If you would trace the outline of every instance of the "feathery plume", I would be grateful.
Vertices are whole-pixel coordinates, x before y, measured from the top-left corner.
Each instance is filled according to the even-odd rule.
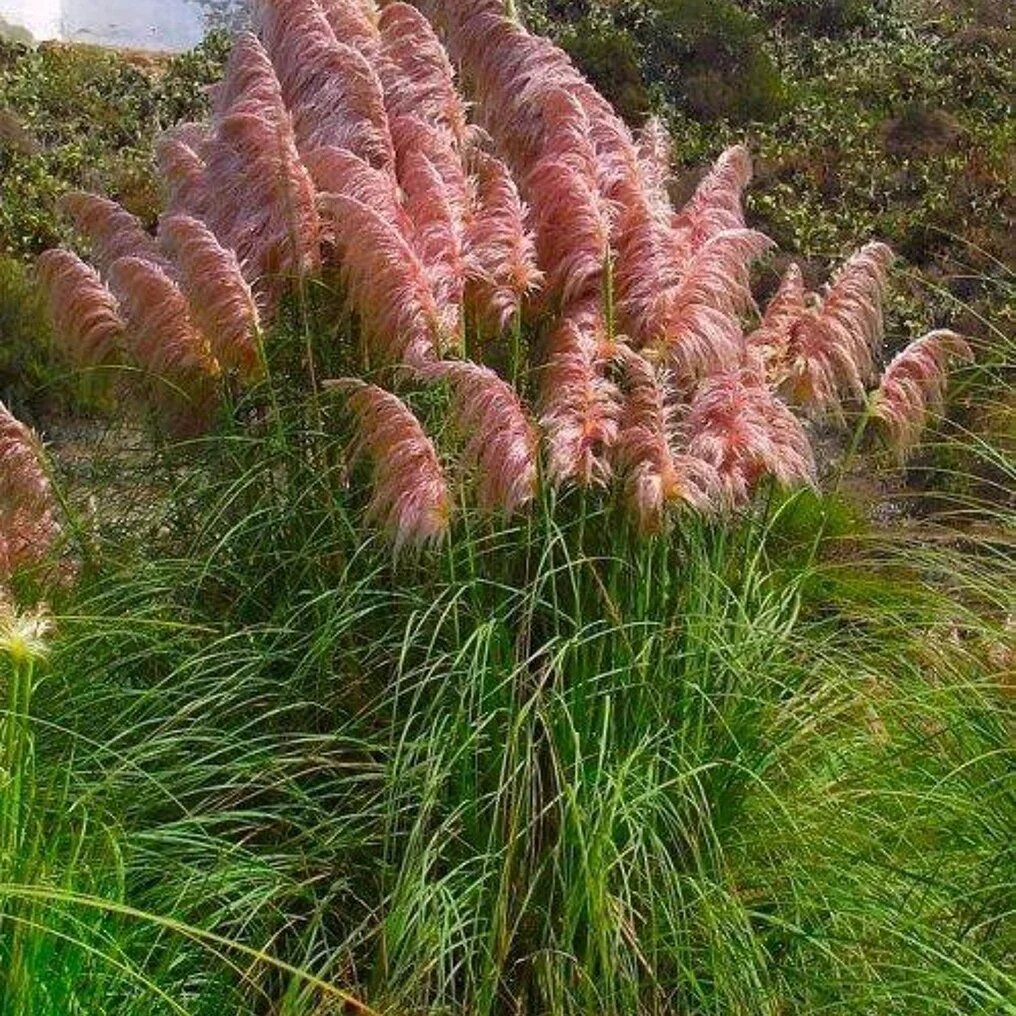
[[[636,151],[642,179],[648,189],[659,195],[665,195],[671,175],[671,167],[673,155],[673,140],[666,126],[660,118],[654,115],[648,119],[636,137]]]
[[[692,196],[682,209],[675,214],[672,225],[682,247],[694,252],[703,246],[710,238],[723,231],[744,229],[745,225],[742,196],[752,176],[752,164],[750,154],[743,145],[735,145],[722,153],[698,186]]]
[[[0,581],[7,581],[18,572],[39,567],[51,554],[60,535],[51,487],[44,468],[41,442],[29,428],[15,418],[4,405],[0,402]]]
[[[710,507],[720,486],[719,478],[713,466],[706,462],[674,451],[677,429],[676,409],[672,404],[666,375],[657,375],[652,365],[636,352],[625,346],[619,346],[619,359],[623,368],[625,392],[624,405],[615,453],[619,471],[625,480],[625,495],[640,530],[646,533],[658,532],[662,527],[668,506],[684,505],[703,512]]]
[[[191,317],[187,300],[177,283],[157,265],[139,258],[127,257],[114,261],[110,271],[110,284],[124,311],[128,325],[128,350],[139,364],[155,375],[186,388],[186,382],[215,375],[216,366],[211,357],[207,342],[197,329]]]
[[[445,198],[460,224],[464,226],[469,216],[472,199],[470,187],[461,153],[457,150],[448,133],[410,113],[392,119],[390,123],[392,137],[397,155],[398,178],[408,202],[413,200],[412,187],[413,181],[408,173],[413,155],[424,155],[437,170],[443,180],[445,191]]]
[[[694,257],[687,271],[675,285],[661,291],[649,305],[646,317],[636,321],[638,334],[647,338],[647,352],[669,363],[680,381],[736,367],[744,356],[745,346],[738,314],[749,294],[747,286],[747,267],[751,260],[769,248],[773,242],[759,232],[744,229],[722,232],[711,238]]]
[[[155,239],[143,227],[139,219],[112,200],[86,192],[68,192],[59,199],[59,209],[69,216],[78,230],[87,237],[91,245],[93,257],[101,272],[105,274],[113,262],[123,257],[143,258],[171,272],[173,267],[161,256]]]
[[[354,198],[338,194],[323,194],[320,199],[323,211],[328,217],[334,230],[341,268],[352,306],[360,316],[362,325],[386,363],[396,363],[404,359],[431,358],[440,344],[441,318],[424,266],[402,232],[378,210]]]
[[[461,314],[466,278],[461,221],[451,200],[441,174],[425,155],[419,152],[411,152],[399,160],[403,167],[401,176],[406,194],[405,211],[413,225],[412,246],[425,270],[438,308],[442,331],[447,337],[458,336],[461,329]]]
[[[476,174],[476,201],[474,215],[466,230],[465,243],[468,276],[467,301],[481,319],[491,322],[499,332],[520,309],[524,299],[539,289],[543,274],[537,269],[535,243],[525,224],[526,211],[508,167],[500,159],[479,150],[471,154]]]
[[[537,483],[536,433],[514,388],[489,368],[471,362],[439,361],[420,368],[417,373],[426,379],[445,381],[453,391],[451,405],[458,431],[466,436],[465,459],[476,472],[476,490],[480,507],[487,512],[501,511],[510,516],[534,497]]]
[[[611,210],[600,194],[594,171],[595,157],[588,143],[586,118],[581,106],[566,92],[557,89],[548,100],[557,129],[552,142],[526,179],[525,185],[533,216],[540,267],[547,277],[547,290],[559,296],[564,305],[601,291],[604,270],[610,254]]]
[[[212,195],[204,161],[194,148],[180,138],[165,134],[156,139],[154,147],[156,159],[167,195],[167,204],[170,214],[180,212],[203,218],[212,202]]]
[[[810,308],[794,330],[786,354],[786,379],[782,387],[791,401],[815,415],[829,412],[841,414],[840,400],[845,392],[860,398],[873,373],[875,357],[881,342],[883,326],[882,305],[888,270],[893,258],[892,250],[883,243],[870,243],[849,258],[836,274],[817,308]]]
[[[258,312],[253,294],[243,275],[235,253],[222,247],[208,228],[198,220],[184,215],[164,217],[160,225],[160,237],[179,268],[181,288],[188,300],[191,316],[201,333],[208,339],[213,354],[223,369],[236,372],[244,382],[256,378],[261,368],[257,339],[260,329]]]
[[[356,421],[356,435],[350,455],[354,462],[366,456],[371,460],[374,489],[367,508],[367,517],[390,534],[397,553],[403,546],[418,547],[439,542],[448,533],[452,504],[445,477],[433,444],[412,412],[398,396],[372,385],[351,378],[327,384],[346,395],[348,406]]]
[[[249,32],[240,32],[234,39],[222,81],[212,89],[212,119],[214,124],[233,114],[249,114],[277,119],[284,111],[282,91],[271,59],[257,37]]]
[[[879,385],[872,397],[871,415],[882,422],[892,445],[902,457],[915,445],[930,415],[941,411],[944,401],[950,363],[955,360],[970,362],[974,359],[973,351],[965,338],[949,330],[938,329],[915,340],[894,357],[886,369]]]
[[[325,194],[339,194],[356,199],[380,212],[400,231],[407,236],[412,234],[413,224],[402,205],[397,183],[391,174],[376,168],[349,150],[326,146],[307,153],[304,157],[304,162],[318,191]]]
[[[621,410],[619,391],[607,376],[606,366],[613,353],[608,337],[599,298],[570,305],[549,337],[546,360],[539,372],[540,423],[546,434],[549,476],[553,483],[577,482],[582,485],[605,484],[612,473],[608,454],[616,441]]]
[[[814,483],[815,467],[810,441],[800,422],[782,402],[766,387],[763,378],[749,368],[719,372],[702,383],[681,426],[688,454],[708,463],[717,471],[729,505],[745,504],[763,476],[770,475],[783,486]]]
[[[266,36],[269,49],[281,80],[283,95],[292,115],[296,140],[301,153],[325,146],[347,148],[378,169],[394,170],[394,157],[381,81],[371,63],[353,43],[341,36],[337,39],[319,7],[308,0],[298,0],[276,15]]]
[[[460,145],[466,138],[466,111],[455,85],[454,72],[445,50],[427,19],[410,4],[396,0],[383,6],[379,24],[382,41],[380,71],[386,105],[391,118],[412,113],[447,131]]]
[[[759,327],[749,334],[746,340],[749,352],[756,357],[765,373],[770,387],[778,388],[782,381],[781,371],[786,361],[794,330],[807,312],[806,292],[801,271],[797,263],[792,263],[785,272],[777,290],[768,303]]]
[[[37,263],[39,278],[48,291],[56,338],[76,363],[83,366],[101,365],[114,359],[124,331],[124,323],[120,316],[116,299],[104,284],[95,270],[70,251],[63,249],[53,249],[42,254]]]
[[[217,138],[208,145],[208,172],[221,192],[207,223],[223,245],[236,251],[247,280],[272,304],[290,278],[313,271],[320,263],[320,229],[313,183],[295,148],[288,115],[277,121],[248,113],[231,114],[220,123]]]
[[[377,24],[378,16],[375,6],[371,0],[320,0],[321,7],[337,39],[357,48],[366,56],[371,58],[375,56],[380,45],[380,36]]]

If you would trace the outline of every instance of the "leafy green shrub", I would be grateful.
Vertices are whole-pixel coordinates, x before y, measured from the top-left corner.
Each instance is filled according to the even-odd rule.
[[[97,189],[118,196],[147,223],[152,224],[159,204],[151,168],[151,140],[153,133],[181,120],[197,118],[208,106],[204,89],[219,75],[227,45],[224,35],[213,35],[193,52],[139,66],[115,52],[80,46],[50,45],[34,49],[0,41],[0,108],[5,110],[7,143],[0,143],[0,254],[29,259],[63,239],[67,232],[55,209],[56,197],[69,188]],[[13,132],[18,143],[9,143]]]
[[[602,25],[585,19],[561,36],[560,43],[576,63],[627,122],[638,123],[646,117],[651,107],[649,94],[642,77],[636,47],[629,33],[612,25]]]
[[[642,35],[645,71],[650,80],[661,83],[666,91],[693,116],[708,121],[724,117],[741,120],[770,118],[785,105],[785,85],[772,59],[764,48],[763,26],[760,21],[729,0],[661,0],[654,4]]]
[[[781,24],[796,32],[830,36],[838,36],[850,31],[873,26],[876,21],[880,8],[891,6],[878,0],[745,0],[744,6],[769,22]]]

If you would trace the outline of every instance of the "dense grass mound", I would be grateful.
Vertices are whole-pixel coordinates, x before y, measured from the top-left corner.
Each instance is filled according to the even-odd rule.
[[[936,428],[950,490],[909,510],[899,475],[878,514],[853,493],[888,474],[874,427],[887,424],[903,451],[941,413],[947,353],[968,351],[960,337],[937,330],[881,370],[879,293],[887,283],[889,250],[869,243],[821,294],[792,267],[764,318],[752,307],[748,261],[762,250],[740,207],[751,164],[743,147],[727,151],[687,206],[671,208],[665,132],[656,124],[636,140],[561,54],[478,0],[457,28],[491,136],[471,125],[437,36],[411,8],[390,3],[379,20],[355,0],[270,0],[262,42],[241,36],[208,125],[184,124],[159,141],[171,208],[155,237],[125,209],[92,194],[65,196],[95,268],[67,250],[43,258],[61,344],[119,396],[124,412],[74,454],[51,462],[11,414],[0,412],[0,551],[20,607],[0,601],[0,1011],[20,1016],[394,1013],[929,1016],[1014,1014],[1014,575],[1011,453],[960,427]],[[960,385],[1005,393],[1009,352],[986,342]],[[325,11],[367,54],[339,41]]]

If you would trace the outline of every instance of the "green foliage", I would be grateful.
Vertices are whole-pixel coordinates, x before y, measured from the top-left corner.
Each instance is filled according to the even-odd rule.
[[[643,80],[636,49],[630,35],[614,26],[599,24],[591,19],[576,22],[559,40],[561,45],[624,119],[630,123],[637,123],[645,119],[651,108],[650,97]]]
[[[20,261],[0,257],[0,398],[9,403],[21,404],[16,408],[37,408],[39,399],[45,394],[40,390],[56,377],[48,353],[50,330],[49,317],[45,299],[30,272]]]
[[[772,117],[785,103],[785,89],[779,72],[763,45],[762,23],[729,0],[657,0],[647,23],[643,40],[646,73],[650,80],[661,83],[666,93],[692,116],[707,123],[726,117],[739,122]]]
[[[117,53],[85,47],[54,45],[33,49],[0,42],[0,105],[23,139],[19,144],[0,144],[0,253],[26,259],[59,242],[67,234],[55,211],[55,200],[65,189],[90,188],[116,198],[151,224],[160,206],[151,168],[151,141],[154,134],[178,121],[198,117],[207,106],[203,88],[218,78],[227,45],[223,36],[213,36],[192,53],[139,66]]]

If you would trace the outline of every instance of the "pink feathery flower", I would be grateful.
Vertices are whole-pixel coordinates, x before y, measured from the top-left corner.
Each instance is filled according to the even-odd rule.
[[[816,415],[829,412],[839,415],[844,392],[861,398],[874,370],[874,362],[881,342],[883,326],[882,305],[888,270],[893,258],[892,250],[883,243],[870,243],[848,259],[834,277],[823,299],[806,313],[794,329],[785,356],[786,379],[782,387],[791,401]]]
[[[658,116],[650,116],[636,137],[636,149],[642,177],[647,186],[658,194],[665,194],[672,174],[673,140],[666,126]]]
[[[394,152],[382,83],[374,67],[360,51],[344,41],[337,41],[323,20],[312,33],[294,28],[290,56],[282,54],[275,57],[282,78],[284,95],[292,114],[297,143],[302,153],[324,146],[347,148],[378,169],[394,172]]]
[[[95,194],[84,192],[68,192],[59,199],[59,208],[72,219],[76,228],[87,237],[91,245],[93,257],[101,272],[105,274],[113,262],[124,256],[143,258],[170,271],[172,267],[160,253],[155,239],[144,228],[139,220],[116,202]]]
[[[41,254],[37,266],[40,280],[48,292],[55,334],[59,343],[80,366],[95,366],[114,360],[124,332],[124,323],[120,316],[117,301],[94,269],[68,250],[54,249]]]
[[[452,503],[447,484],[435,447],[410,409],[396,396],[380,388],[352,379],[344,379],[327,385],[346,393],[348,406],[356,420],[356,437],[350,454],[353,462],[365,456],[371,460],[374,489],[367,510],[367,517],[390,534],[398,552],[403,546],[419,547],[440,542],[448,532],[452,510]]]
[[[786,361],[794,330],[807,312],[806,292],[801,271],[797,263],[792,263],[785,272],[778,288],[768,304],[759,327],[749,334],[746,340],[749,352],[757,357],[771,387],[777,388],[783,380],[781,372]]]
[[[658,532],[662,527],[668,507],[683,504],[700,511],[709,510],[720,487],[719,478],[713,466],[706,462],[674,451],[677,434],[677,418],[666,374],[658,375],[651,364],[629,347],[619,346],[619,356],[624,374],[624,406],[615,452],[619,472],[625,479],[625,495],[640,530],[646,533]]]
[[[110,270],[110,285],[119,300],[128,324],[128,350],[137,363],[154,375],[185,387],[188,381],[215,376],[217,366],[211,355],[208,343],[192,319],[187,299],[175,281],[156,264],[139,258],[127,257],[114,262]]]
[[[240,32],[234,40],[222,80],[212,91],[212,119],[214,124],[230,115],[247,113],[259,116],[278,117],[284,110],[282,91],[271,59],[257,37],[249,32]]]
[[[745,223],[742,201],[743,193],[752,177],[752,164],[750,154],[744,146],[736,145],[723,152],[700,183],[692,196],[682,209],[674,215],[672,224],[684,247],[693,253],[714,236],[723,231],[744,229]]]
[[[426,272],[438,309],[443,334],[450,339],[459,336],[461,329],[461,311],[465,292],[466,270],[463,249],[463,225],[442,175],[424,153],[416,151],[400,156],[400,176],[406,196],[405,209],[412,226],[411,244]]]
[[[973,351],[965,338],[949,330],[940,329],[933,331],[914,341],[894,357],[885,370],[879,385],[872,397],[871,415],[883,423],[891,443],[902,456],[915,445],[930,415],[941,412],[944,401],[950,363],[955,360],[970,362],[974,359]]]
[[[536,432],[514,388],[489,368],[472,362],[456,361],[440,361],[418,368],[417,373],[426,379],[444,381],[451,387],[451,406],[457,429],[466,439],[465,460],[475,471],[478,502],[484,511],[513,514],[535,496],[537,477],[537,445]]]
[[[154,147],[156,159],[168,200],[168,209],[171,214],[179,212],[203,218],[212,202],[212,187],[207,174],[205,163],[196,150],[179,138],[165,134],[156,139]]]
[[[549,337],[546,360],[539,370],[540,423],[546,435],[549,477],[555,483],[575,482],[582,485],[605,484],[611,475],[609,452],[616,442],[621,411],[620,392],[607,375],[607,364],[612,352],[599,299],[590,299],[569,307]]]
[[[589,137],[596,155],[597,181],[603,195],[613,200],[612,183],[618,177],[619,168],[632,161],[634,148],[629,132],[617,115],[575,67],[565,52],[548,40],[528,34],[521,25],[504,16],[504,9],[492,4],[449,2],[439,5],[453,59],[463,67],[475,89],[482,121],[497,141],[499,149],[521,179],[525,178],[556,133],[547,122],[545,100],[553,91],[566,90],[582,105],[588,119]]]
[[[412,235],[413,223],[403,206],[397,182],[391,173],[376,168],[349,150],[329,146],[311,151],[304,156],[304,162],[320,194],[340,194],[354,199],[378,211],[400,232],[407,237]],[[327,215],[322,226],[328,233]]]
[[[188,300],[191,315],[199,330],[209,341],[212,353],[224,370],[237,372],[242,380],[250,381],[260,373],[261,365],[257,339],[260,329],[259,316],[253,292],[244,278],[235,253],[222,247],[213,234],[202,222],[184,215],[175,215],[163,219],[160,225],[160,237],[179,268],[181,288]]]
[[[471,190],[462,155],[448,133],[412,114],[395,117],[390,121],[391,133],[396,152],[398,180],[409,202],[413,200],[413,179],[408,171],[415,156],[423,154],[437,170],[443,181],[446,201],[463,229],[469,217],[472,200]]]
[[[739,314],[749,293],[747,286],[747,268],[751,260],[770,248],[773,241],[753,230],[731,230],[713,236],[694,256],[687,270],[676,284],[662,290],[650,304],[644,319],[636,321],[635,334],[642,338],[653,358],[663,359],[670,365],[681,382],[722,370],[732,369],[742,361],[745,349]]]
[[[441,316],[424,266],[401,230],[378,210],[354,198],[336,194],[322,194],[320,201],[333,227],[342,272],[353,309],[358,313],[366,333],[371,337],[382,360],[390,364],[409,359],[432,357],[441,344]]]
[[[532,214],[540,267],[547,279],[547,289],[566,305],[602,290],[603,275],[610,253],[610,210],[601,197],[596,180],[589,172],[588,160],[581,156],[552,153],[538,161],[524,183]]]
[[[341,41],[354,46],[366,56],[372,59],[376,56],[381,42],[378,25],[379,16],[373,0],[319,0],[322,9],[337,38]]]
[[[542,274],[537,267],[535,241],[526,227],[526,211],[508,167],[499,159],[480,150],[471,155],[475,169],[476,195],[474,214],[467,228],[465,239],[468,279],[467,300],[478,317],[492,323],[499,332],[521,308],[523,300],[538,290],[542,282]]]
[[[689,408],[681,428],[688,454],[709,463],[717,472],[728,502],[732,505],[745,504],[763,477],[770,474],[782,486],[813,484],[815,477],[815,465],[810,441],[800,421],[766,386],[762,377],[752,370],[737,369],[718,373],[702,383]]]
[[[230,114],[220,123],[217,138],[207,146],[209,178],[215,180],[220,195],[207,222],[223,246],[235,249],[247,279],[271,305],[293,277],[315,271],[320,262],[320,229],[314,185],[296,150],[288,115],[276,120],[250,114]]]
[[[379,72],[384,86],[385,103],[391,117],[412,114],[448,131],[455,141],[461,144],[466,136],[466,110],[455,86],[454,71],[445,50],[427,19],[412,5],[396,0],[385,5],[381,12],[379,25],[382,43]]]
[[[51,486],[44,467],[42,445],[35,433],[18,420],[0,402],[0,581],[7,582],[18,572],[39,567],[50,557],[60,536]]]

